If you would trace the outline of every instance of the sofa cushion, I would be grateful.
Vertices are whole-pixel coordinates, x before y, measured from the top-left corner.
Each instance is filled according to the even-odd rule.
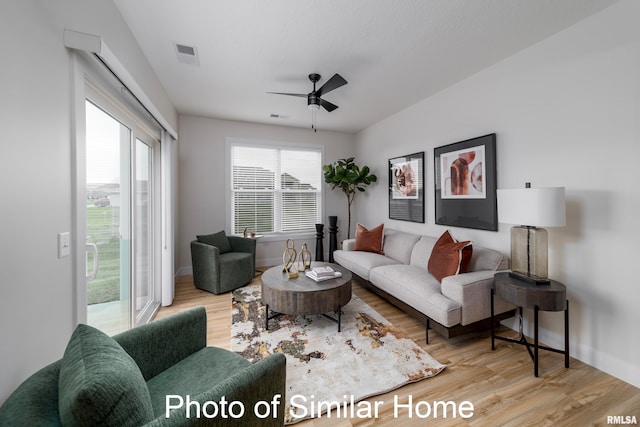
[[[440,324],[449,327],[460,323],[461,317],[461,305],[442,295],[440,283],[429,273],[423,268],[399,264],[376,267],[370,272],[370,282],[377,287],[414,308]]]
[[[476,246],[473,249],[473,254],[470,261],[469,266],[467,271],[496,270],[504,270],[509,268],[508,258],[500,252],[492,249]]]
[[[205,235],[198,235],[197,240],[202,243],[205,243],[218,248],[220,253],[221,254],[231,252],[232,249],[228,239],[224,230],[213,234]]]
[[[419,235],[408,233],[390,229],[384,229],[384,241],[383,245],[384,255],[400,262],[403,264],[409,264],[412,251],[417,241],[421,238]]]
[[[166,394],[183,396],[190,395],[193,401],[199,395],[207,391],[224,380],[252,364],[238,354],[224,349],[213,347],[205,347],[147,381],[152,405],[156,417],[165,416]]]
[[[134,361],[115,340],[93,327],[79,324],[73,333],[61,361],[58,385],[60,418],[64,426],[100,425],[105,426],[136,426],[146,423],[154,418],[149,392],[140,370]]]
[[[363,251],[383,254],[383,237],[384,225],[382,224],[369,230],[360,224],[357,224],[355,238],[355,245],[354,250],[359,251]]]
[[[458,242],[453,238],[447,229],[437,241],[431,253],[428,264],[428,270],[440,283],[444,277],[466,272],[472,255],[472,246],[470,241]]]
[[[427,269],[427,264],[433,248],[437,239],[431,236],[421,236],[417,243],[415,245],[412,251],[410,261],[410,265],[421,268],[425,270]]]
[[[354,251],[336,250],[333,255],[336,262],[364,279],[369,280],[369,275],[372,268],[385,265],[399,264],[399,262],[383,255],[370,252],[358,251]]]

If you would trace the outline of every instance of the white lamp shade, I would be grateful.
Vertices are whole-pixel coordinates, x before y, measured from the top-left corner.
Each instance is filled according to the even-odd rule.
[[[549,187],[547,188],[535,188],[501,189],[497,190],[498,219],[501,223],[522,225],[540,227],[560,227],[566,225],[565,196],[565,187]]]

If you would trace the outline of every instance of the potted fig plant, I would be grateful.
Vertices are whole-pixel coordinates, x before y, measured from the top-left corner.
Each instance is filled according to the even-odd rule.
[[[323,166],[324,178],[326,183],[330,186],[331,190],[339,188],[343,191],[347,198],[348,206],[348,221],[347,238],[350,239],[351,221],[351,206],[357,192],[365,192],[365,188],[370,184],[377,181],[376,175],[370,173],[370,168],[367,166],[360,167],[354,163],[354,156],[346,159],[340,159],[331,164]]]

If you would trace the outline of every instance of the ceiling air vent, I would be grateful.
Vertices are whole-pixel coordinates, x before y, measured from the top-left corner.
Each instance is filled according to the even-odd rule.
[[[199,65],[199,59],[196,47],[186,45],[177,43],[175,45],[178,62],[186,64],[195,65]]]

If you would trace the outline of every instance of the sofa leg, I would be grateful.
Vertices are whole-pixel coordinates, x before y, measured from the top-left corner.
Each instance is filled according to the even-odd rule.
[[[425,333],[426,339],[426,344],[429,344],[429,330],[430,328],[429,319],[427,316],[426,321],[426,329]]]

